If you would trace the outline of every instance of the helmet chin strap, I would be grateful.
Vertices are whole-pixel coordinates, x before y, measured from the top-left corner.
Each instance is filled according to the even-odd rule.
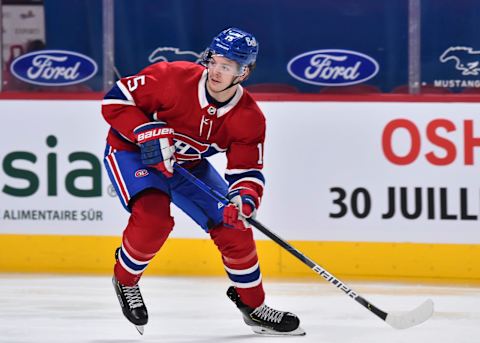
[[[231,82],[232,83],[220,92],[222,92],[227,90],[234,86],[235,86],[241,83],[241,81],[235,82],[235,80],[239,78],[238,76]]]

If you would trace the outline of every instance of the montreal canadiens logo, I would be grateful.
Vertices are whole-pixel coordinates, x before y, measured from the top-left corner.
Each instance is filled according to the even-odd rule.
[[[150,174],[149,173],[146,169],[140,169],[135,172],[135,177],[138,178],[144,177]]]
[[[41,50],[22,55],[13,61],[10,68],[13,75],[25,82],[38,85],[48,86],[71,85],[83,82],[93,77],[97,72],[98,68],[96,62],[89,57],[79,53],[61,50]]]
[[[201,159],[202,157],[206,157],[210,156],[215,153],[221,151],[225,151],[222,149],[213,147],[209,144],[199,142],[183,134],[175,133],[175,143],[176,151],[175,155],[178,160],[188,161]]]
[[[338,86],[351,85],[361,83],[374,77],[379,72],[379,66],[376,60],[369,56],[355,51],[335,49],[326,49],[307,52],[297,56],[290,60],[287,66],[287,69],[290,75],[299,81],[315,85],[328,86]]]

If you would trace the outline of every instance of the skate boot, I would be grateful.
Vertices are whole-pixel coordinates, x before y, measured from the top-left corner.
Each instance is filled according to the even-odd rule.
[[[139,333],[143,335],[144,331],[144,325],[146,325],[148,321],[148,314],[147,309],[144,303],[138,284],[131,287],[123,285],[113,275],[112,281],[115,291],[124,315],[132,324],[134,324]],[[118,248],[115,255],[118,256]]]
[[[287,335],[300,336],[306,334],[304,330],[299,326],[300,322],[297,316],[289,312],[279,311],[271,308],[264,304],[256,308],[251,308],[242,302],[234,286],[231,286],[227,291],[227,295],[236,305],[243,315],[243,318],[246,324],[250,326],[253,331],[258,334],[271,335]]]

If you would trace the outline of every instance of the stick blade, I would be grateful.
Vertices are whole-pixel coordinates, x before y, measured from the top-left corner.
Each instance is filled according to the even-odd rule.
[[[434,304],[432,300],[428,299],[423,303],[416,308],[412,310],[407,312],[397,313],[389,313],[386,318],[385,321],[395,329],[406,329],[420,324],[424,322],[430,318],[433,314],[434,310]]]

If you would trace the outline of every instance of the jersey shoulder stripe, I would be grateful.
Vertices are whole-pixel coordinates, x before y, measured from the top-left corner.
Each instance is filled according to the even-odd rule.
[[[119,104],[120,105],[135,105],[135,103],[132,97],[131,96],[121,83],[117,82],[110,90],[105,96],[103,101],[102,104],[105,105]]]

